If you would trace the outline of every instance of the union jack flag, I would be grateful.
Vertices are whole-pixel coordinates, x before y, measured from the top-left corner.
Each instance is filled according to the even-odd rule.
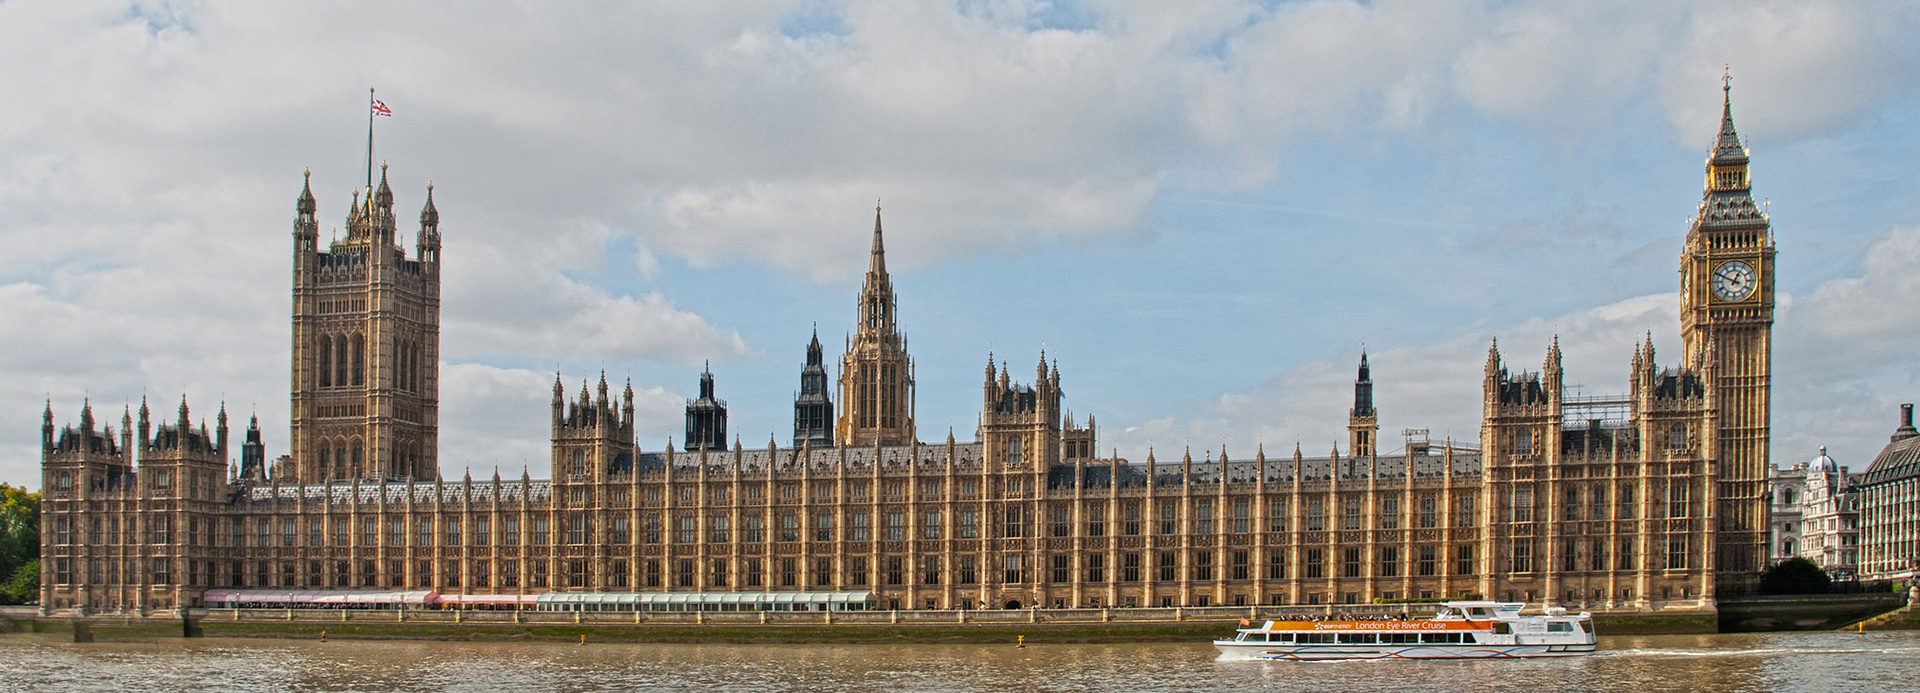
[[[371,106],[372,114],[378,116],[391,117],[392,113],[391,109],[385,105],[383,101],[374,100]]]

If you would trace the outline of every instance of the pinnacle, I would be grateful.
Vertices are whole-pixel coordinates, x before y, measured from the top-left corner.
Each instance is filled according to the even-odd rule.
[[[885,256],[881,216],[881,209],[876,199],[876,212],[872,245],[870,253],[870,263],[869,272],[873,274],[886,275]]]

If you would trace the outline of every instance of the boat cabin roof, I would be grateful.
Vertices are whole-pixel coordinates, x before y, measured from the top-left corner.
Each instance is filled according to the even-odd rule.
[[[1451,601],[1445,603],[1434,619],[1441,620],[1465,618],[1469,619],[1482,618],[1508,618],[1517,617],[1520,611],[1525,607],[1525,603],[1482,601]]]

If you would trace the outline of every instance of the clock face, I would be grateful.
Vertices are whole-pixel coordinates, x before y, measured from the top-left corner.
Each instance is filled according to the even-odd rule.
[[[1723,263],[1713,270],[1710,280],[1711,289],[1718,298],[1725,301],[1740,301],[1751,295],[1757,286],[1757,274],[1751,265],[1743,261],[1736,260]]]

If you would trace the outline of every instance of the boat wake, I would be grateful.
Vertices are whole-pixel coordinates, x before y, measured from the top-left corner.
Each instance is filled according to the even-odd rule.
[[[1742,657],[1784,655],[1835,655],[1858,654],[1920,654],[1920,648],[1862,648],[1765,648],[1730,650],[1685,650],[1639,649],[1606,650],[1595,652],[1594,657]]]

